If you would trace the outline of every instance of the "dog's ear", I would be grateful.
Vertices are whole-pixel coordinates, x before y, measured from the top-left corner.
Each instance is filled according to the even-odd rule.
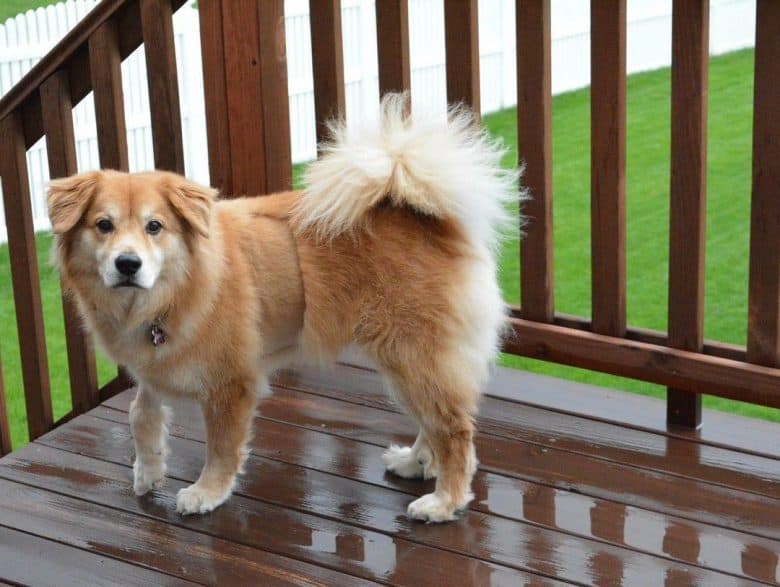
[[[203,237],[208,237],[211,212],[211,208],[217,196],[217,191],[211,188],[200,185],[180,176],[168,174],[164,181],[163,188],[168,197],[170,204],[179,216],[195,231]]]
[[[48,211],[52,228],[55,234],[63,234],[71,230],[80,220],[86,211],[95,194],[102,175],[100,171],[92,171],[64,178],[52,180],[49,184],[47,195]]]

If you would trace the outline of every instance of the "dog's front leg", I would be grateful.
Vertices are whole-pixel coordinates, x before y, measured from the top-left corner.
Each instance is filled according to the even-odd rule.
[[[168,429],[171,418],[170,408],[163,406],[158,395],[140,385],[135,399],[131,402],[129,412],[129,422],[135,446],[134,479],[134,490],[137,495],[142,495],[153,489],[162,486],[166,469],[165,461],[168,453],[167,441]]]
[[[226,501],[230,495],[237,475],[241,470],[247,454],[246,446],[255,413],[256,399],[255,386],[247,383],[231,383],[211,394],[209,398],[202,403],[207,435],[206,460],[204,467],[196,483],[179,491],[177,498],[177,511],[183,514],[208,513]]]

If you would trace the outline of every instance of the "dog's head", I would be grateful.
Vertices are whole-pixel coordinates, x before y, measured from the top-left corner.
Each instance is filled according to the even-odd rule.
[[[48,193],[49,216],[56,240],[55,262],[63,272],[67,269],[71,278],[90,282],[90,287],[102,286],[112,292],[152,290],[164,283],[172,284],[187,275],[190,252],[196,239],[209,238],[211,207],[216,195],[214,190],[200,186],[176,174],[165,172],[156,172],[129,174],[112,171],[94,171],[52,181]]]

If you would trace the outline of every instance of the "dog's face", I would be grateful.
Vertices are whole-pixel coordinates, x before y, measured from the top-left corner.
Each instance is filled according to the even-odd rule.
[[[96,171],[51,182],[48,196],[49,214],[53,229],[58,239],[58,263],[61,267],[67,263],[74,274],[116,292],[132,290],[150,290],[186,276],[189,251],[194,238],[208,237],[210,212],[215,193],[172,173],[158,172],[131,174],[109,171]]]

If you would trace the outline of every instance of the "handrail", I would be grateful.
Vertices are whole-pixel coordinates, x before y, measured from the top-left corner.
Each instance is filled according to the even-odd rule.
[[[38,91],[43,82],[60,69],[67,68],[69,73],[72,104],[76,104],[92,90],[89,73],[88,40],[93,33],[109,20],[118,19],[120,58],[124,59],[142,43],[142,33],[138,16],[139,8],[139,0],[102,0],[29,71],[0,100],[0,120],[4,119],[14,112],[28,107],[34,110],[27,116],[23,116],[25,140],[26,148],[32,146],[43,134]],[[177,9],[187,0],[172,0],[173,11]],[[76,64],[70,62],[78,57]],[[84,51],[82,57],[77,54]]]

